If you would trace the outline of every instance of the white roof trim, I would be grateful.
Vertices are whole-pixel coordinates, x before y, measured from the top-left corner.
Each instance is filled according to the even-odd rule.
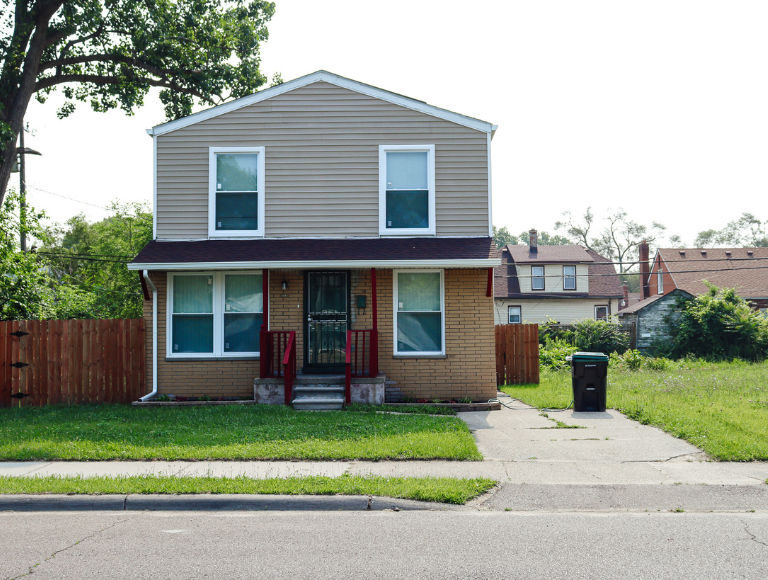
[[[158,136],[228,113],[316,82],[325,82],[417,111],[483,132],[494,133],[498,126],[484,121],[456,113],[416,100],[321,70],[241,98],[146,130],[149,135]]]
[[[315,261],[294,261],[208,262],[156,263],[128,263],[128,270],[144,270],[167,271],[190,270],[237,270],[260,269],[283,269],[364,268],[442,268],[446,269],[455,268],[489,268],[501,265],[500,259],[488,259],[400,260],[337,260]]]

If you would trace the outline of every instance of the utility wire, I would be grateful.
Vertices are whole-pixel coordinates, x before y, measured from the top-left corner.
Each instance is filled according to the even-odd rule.
[[[120,255],[98,254],[73,253],[67,252],[60,252],[44,250],[40,253],[44,252],[50,255],[56,255],[75,258],[76,259],[81,259],[80,256],[83,259],[91,257],[96,258],[122,258],[128,260],[132,260],[134,256]]]
[[[76,257],[72,259],[75,259],[85,261],[103,262],[120,263],[125,264],[130,262],[130,260],[120,260],[112,259],[92,258],[80,257]],[[54,254],[43,251],[38,251],[34,253],[42,255],[50,255],[57,258],[72,257],[68,255]]]
[[[686,273],[711,273],[726,272],[730,273],[748,270],[757,270],[768,269],[768,265],[760,265],[762,266],[732,268],[710,269],[684,270],[664,270],[663,273],[675,274]],[[586,277],[590,278],[605,277],[628,276],[638,276],[646,274],[651,275],[657,272],[650,272],[646,273],[640,272],[626,272],[622,273],[600,274],[579,274],[575,275],[582,278]],[[526,275],[495,275],[496,278],[538,278],[561,279],[563,275],[546,275],[542,276]]]
[[[78,199],[60,194],[48,191],[40,188],[34,185],[28,184],[27,183],[27,187],[33,189],[38,192],[40,192],[58,197],[79,203],[95,207],[106,211],[110,211],[109,208]]]

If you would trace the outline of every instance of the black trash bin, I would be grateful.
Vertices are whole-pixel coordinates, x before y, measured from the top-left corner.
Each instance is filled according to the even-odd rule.
[[[571,361],[574,411],[581,412],[605,412],[606,408],[607,388],[607,374],[609,357],[602,353],[579,352],[567,358]]]

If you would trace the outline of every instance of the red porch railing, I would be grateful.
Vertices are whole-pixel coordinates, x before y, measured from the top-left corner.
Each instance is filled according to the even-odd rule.
[[[370,329],[364,330],[348,330],[347,335],[345,364],[346,368],[345,393],[346,405],[351,404],[351,377],[376,377],[378,373],[378,331]]]
[[[296,331],[274,331],[260,330],[260,378],[284,378],[286,404],[290,404],[293,384],[297,372],[296,353]]]
[[[296,332],[291,330],[288,340],[282,362],[284,380],[285,404],[290,405],[292,398],[292,391],[294,380],[297,374],[296,353]]]

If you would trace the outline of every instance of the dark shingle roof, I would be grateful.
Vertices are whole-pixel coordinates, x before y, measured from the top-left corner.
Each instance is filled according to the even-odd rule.
[[[577,245],[547,246],[538,246],[539,259],[529,259],[528,246],[520,246],[506,245],[508,251],[498,250],[503,264],[494,269],[494,294],[496,298],[576,298],[599,297],[622,297],[623,293],[620,280],[611,261],[592,251]],[[521,292],[516,270],[514,263],[537,263],[588,263],[589,293],[579,292],[545,293],[547,292],[525,293]],[[517,261],[517,256],[522,256],[522,261]]]
[[[696,295],[705,293],[707,288],[703,281],[707,281],[719,287],[735,288],[738,294],[747,298],[761,298],[768,297],[768,248],[715,248],[711,249],[697,248],[665,248],[657,250],[665,262],[664,269],[670,272],[677,287]]]
[[[298,263],[318,261],[353,261],[456,260],[497,260],[498,256],[492,238],[403,238],[373,239],[277,239],[239,240],[167,241],[150,241],[131,263],[144,264],[238,262],[279,262],[294,261]]]
[[[691,294],[683,290],[676,289],[671,292],[666,294],[657,294],[623,309],[618,312],[619,316],[627,314],[633,314],[645,308],[665,296],[669,296],[673,294],[679,294],[687,297],[691,297]]]

